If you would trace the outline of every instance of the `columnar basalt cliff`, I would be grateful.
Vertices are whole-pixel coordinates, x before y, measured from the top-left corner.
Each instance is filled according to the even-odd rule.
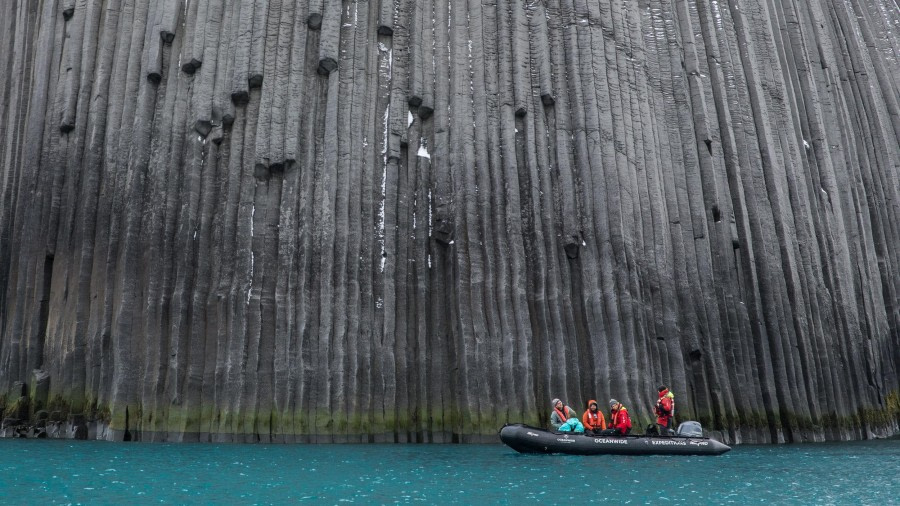
[[[679,419],[698,419],[729,442],[870,438],[898,432],[900,405],[900,7],[890,0],[9,0],[0,17],[0,407],[6,435],[22,424],[59,436],[152,440],[279,441],[492,441],[504,421],[546,423],[552,397],[562,397],[578,410],[588,398],[622,400],[645,425],[660,382],[673,386]]]

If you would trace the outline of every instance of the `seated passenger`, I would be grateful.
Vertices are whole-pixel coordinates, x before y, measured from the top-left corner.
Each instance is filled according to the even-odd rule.
[[[611,422],[609,428],[601,433],[604,435],[624,435],[630,432],[632,424],[626,408],[618,401],[612,398],[609,403],[611,411]]]
[[[589,432],[598,432],[606,429],[607,427],[606,421],[604,415],[598,410],[598,404],[596,400],[588,400],[588,408],[583,415],[582,420],[585,430]]]
[[[556,398],[551,402],[554,408],[552,412],[551,411],[550,423],[553,430],[559,430],[562,425],[576,414],[570,407],[564,405],[560,399]]]

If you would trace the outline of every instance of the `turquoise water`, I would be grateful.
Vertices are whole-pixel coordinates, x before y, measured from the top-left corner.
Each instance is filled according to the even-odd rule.
[[[153,503],[223,503],[254,504],[314,501],[325,504],[354,503],[568,503],[615,500],[617,504],[707,504],[711,503],[844,504],[900,504],[900,440],[849,443],[737,447],[721,457],[611,456],[589,457],[521,455],[501,445],[234,445],[83,442],[34,440],[0,440],[0,502],[7,504],[91,503],[96,504]]]

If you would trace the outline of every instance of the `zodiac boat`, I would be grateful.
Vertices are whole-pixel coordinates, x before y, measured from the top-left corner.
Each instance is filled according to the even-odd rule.
[[[703,436],[698,422],[685,422],[679,428],[677,435],[671,436],[642,435],[606,436],[554,432],[521,424],[506,424],[500,431],[500,438],[504,444],[521,453],[534,453],[584,455],[720,455],[729,451],[730,447],[716,440]]]

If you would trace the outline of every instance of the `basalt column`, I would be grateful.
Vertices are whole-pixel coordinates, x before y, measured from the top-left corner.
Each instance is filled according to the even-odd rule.
[[[658,384],[670,385],[676,396],[676,420],[697,419],[728,443],[865,438],[897,433],[900,412],[900,8],[888,0],[8,0],[0,20],[0,433],[21,425],[58,427],[50,436],[182,441],[494,441],[503,422],[546,424],[554,396],[580,411],[586,400],[617,398],[628,406],[639,428],[650,422]]]

